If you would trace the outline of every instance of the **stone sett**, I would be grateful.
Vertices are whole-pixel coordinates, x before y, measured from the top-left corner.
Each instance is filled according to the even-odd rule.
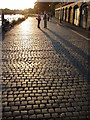
[[[2,42],[2,77],[2,88],[2,120],[20,120],[31,119],[35,118],[42,119],[47,118],[45,119],[58,120],[62,119],[65,120],[72,120],[79,119],[90,120],[90,106],[89,102],[90,90],[90,85],[87,80],[85,76],[86,72],[88,69],[88,64],[89,62],[87,58],[90,56],[89,41],[87,41],[82,37],[73,32],[72,30],[65,27],[56,25],[55,21],[48,22],[48,28],[46,29],[43,28],[43,23],[41,20],[41,29],[38,29],[36,19],[29,17],[29,18],[6,33],[3,41]],[[85,73],[84,71],[85,68]]]

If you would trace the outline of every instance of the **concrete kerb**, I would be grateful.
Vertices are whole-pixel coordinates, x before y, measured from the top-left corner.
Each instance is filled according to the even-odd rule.
[[[90,41],[90,31],[88,31],[82,28],[76,26],[69,23],[64,22],[64,21],[61,22],[56,18],[54,16],[53,21],[55,22],[59,25],[65,27],[69,29],[72,29],[73,32],[84,38],[89,41]]]

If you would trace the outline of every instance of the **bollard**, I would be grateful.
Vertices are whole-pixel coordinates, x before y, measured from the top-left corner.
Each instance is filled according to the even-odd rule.
[[[2,26],[4,23],[4,14],[2,12],[2,17],[1,15],[2,21]]]

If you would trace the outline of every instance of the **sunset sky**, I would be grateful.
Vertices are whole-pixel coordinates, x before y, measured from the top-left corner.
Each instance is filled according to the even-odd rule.
[[[0,0],[0,8],[4,8],[15,9],[19,9],[32,8],[34,7],[34,3],[38,0]]]
[[[34,4],[36,1],[41,2],[62,2],[69,1],[67,2],[72,1],[77,1],[75,0],[0,0],[0,8],[4,8],[15,9],[21,9],[30,8],[34,8]],[[84,1],[90,1],[90,0],[81,0]]]

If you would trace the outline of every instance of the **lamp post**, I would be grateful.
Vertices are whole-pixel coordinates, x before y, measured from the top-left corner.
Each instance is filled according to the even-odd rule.
[[[50,10],[51,5],[49,3],[49,12]]]
[[[38,14],[39,12],[39,7],[38,9]]]

